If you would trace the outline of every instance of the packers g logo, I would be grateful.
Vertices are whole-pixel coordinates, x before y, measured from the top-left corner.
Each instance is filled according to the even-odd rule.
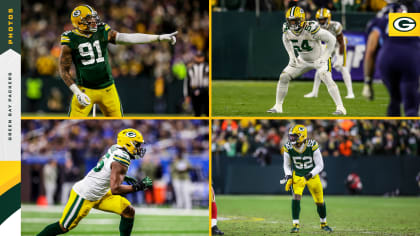
[[[413,19],[409,17],[400,17],[394,21],[393,26],[396,30],[403,32],[407,32],[413,30],[416,26],[416,21]]]
[[[72,15],[73,17],[77,17],[80,16],[81,12],[80,10],[75,10],[77,11],[74,11]]]
[[[129,131],[131,132],[127,132],[126,135],[127,137],[132,138],[136,137],[136,133]]]
[[[306,129],[303,127],[299,127],[298,130],[302,132]]]
[[[389,13],[388,29],[389,35],[390,37],[397,36],[401,37],[420,36],[420,13]]]

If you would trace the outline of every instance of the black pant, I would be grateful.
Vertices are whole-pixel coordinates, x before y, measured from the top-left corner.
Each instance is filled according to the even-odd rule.
[[[198,89],[194,90],[192,95],[191,97],[194,113],[195,116],[201,116],[202,114],[206,114],[204,115],[209,116],[209,93],[207,88],[205,89]],[[196,95],[194,95],[198,92],[200,94]]]

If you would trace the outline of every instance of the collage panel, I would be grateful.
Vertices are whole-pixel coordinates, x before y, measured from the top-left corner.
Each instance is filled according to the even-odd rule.
[[[207,0],[193,1],[132,1],[128,0],[114,1],[109,0],[97,1],[63,1],[43,0],[35,2],[27,0],[22,0],[21,24],[22,44],[22,117],[93,117],[97,116],[116,117],[128,116],[132,117],[155,116],[164,117],[193,116],[209,116],[209,99],[208,95],[209,77],[209,4]]]
[[[214,190],[218,213],[218,228],[224,231],[226,235],[287,235],[291,233],[301,233],[305,235],[320,235],[330,231],[340,235],[415,235],[419,234],[420,195],[420,120],[323,120],[317,119],[313,120],[215,119],[212,124],[212,186]]]
[[[301,0],[279,1],[221,1],[212,4],[212,114],[216,117],[325,117],[347,116],[352,117],[419,116],[419,105],[420,101],[419,78],[420,28],[417,24],[420,20],[420,5],[418,0],[338,1],[305,1]]]
[[[209,125],[208,120],[74,120],[22,120],[22,216],[21,220],[22,235],[57,235],[68,231],[72,235],[209,235]]]

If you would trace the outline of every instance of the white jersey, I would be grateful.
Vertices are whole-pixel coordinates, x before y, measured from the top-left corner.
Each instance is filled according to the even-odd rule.
[[[88,174],[81,180],[76,183],[73,187],[73,190],[81,197],[90,201],[96,201],[102,198],[110,189],[111,164],[114,162],[118,162],[127,167],[130,165],[130,154],[126,151],[119,145],[115,144],[109,148],[107,152],[99,161],[96,167],[90,170]]]
[[[338,35],[342,34],[342,26],[340,22],[336,21],[330,21],[330,23],[325,29],[331,33],[334,37],[337,37]],[[335,48],[339,48],[339,45],[338,40],[336,44],[335,43]]]
[[[306,21],[301,32],[297,36],[293,31],[289,29],[287,23],[283,23],[283,41],[290,42],[292,46],[292,50],[293,50],[296,57],[298,56],[305,61],[310,62],[316,61],[318,59],[324,54],[325,45],[322,45],[319,35],[321,30],[319,24],[315,21]]]

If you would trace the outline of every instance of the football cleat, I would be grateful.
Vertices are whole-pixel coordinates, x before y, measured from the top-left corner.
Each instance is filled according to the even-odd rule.
[[[213,226],[212,229],[212,235],[224,235],[224,232],[220,231],[217,226]]]
[[[354,99],[355,97],[356,96],[352,93],[353,94],[349,94],[344,98],[349,99]]]
[[[346,109],[343,107],[337,107],[337,110],[331,114],[336,115],[346,115],[347,113],[346,114]]]
[[[326,222],[325,223],[321,223],[320,227],[322,231],[323,230],[327,232],[333,232],[333,230],[328,226]]]
[[[284,112],[282,110],[282,106],[274,106],[270,109],[266,111],[269,113],[280,113]]]
[[[299,224],[293,224],[293,228],[291,229],[290,233],[299,233],[299,228],[300,228]]]
[[[319,96],[313,92],[311,92],[303,96],[306,98],[315,98]]]

